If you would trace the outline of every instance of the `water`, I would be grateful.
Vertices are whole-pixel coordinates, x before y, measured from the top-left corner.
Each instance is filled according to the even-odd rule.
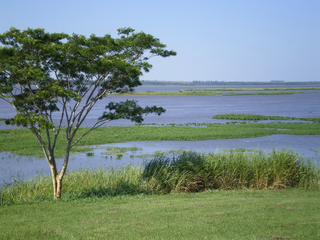
[[[320,117],[320,111],[319,105],[320,99],[320,90],[308,90],[302,94],[282,95],[219,96],[112,96],[98,102],[82,126],[92,126],[104,110],[104,106],[111,101],[123,101],[127,99],[134,99],[142,106],[153,105],[162,106],[167,110],[165,114],[158,116],[150,115],[146,117],[144,123],[170,124],[199,123],[224,123],[228,120],[215,120],[211,117],[218,114],[238,113],[293,117]],[[258,149],[270,151],[274,148],[280,149],[288,148],[319,164],[320,158],[318,150],[320,146],[320,133],[315,133],[318,135],[296,136],[282,134],[256,138],[198,141],[133,142],[109,144],[107,146],[124,147],[137,147],[143,149],[136,152],[129,152],[120,159],[100,154],[106,149],[95,149],[93,158],[88,156],[84,153],[71,155],[68,169],[76,170],[82,168],[108,167],[109,166],[116,167],[129,164],[138,165],[149,157],[139,157],[138,155],[152,154],[157,151],[179,150],[177,149],[205,152],[217,151],[217,149],[228,149],[235,148]],[[50,173],[48,165],[44,158],[24,157],[2,152],[0,156],[0,180],[9,183],[16,179],[29,179],[36,175]],[[180,86],[148,87],[138,87],[137,91],[178,91],[185,88]],[[4,101],[0,101],[0,118],[7,118],[13,116],[14,112],[11,106]],[[105,126],[131,126],[135,124],[127,120],[117,120],[109,123]],[[0,129],[13,128],[0,121]],[[59,119],[58,114],[54,114],[55,122]],[[57,165],[61,166],[62,158]]]

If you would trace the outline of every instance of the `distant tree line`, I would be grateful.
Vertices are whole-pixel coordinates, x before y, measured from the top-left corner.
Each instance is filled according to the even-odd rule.
[[[224,85],[237,85],[241,86],[246,85],[271,85],[269,86],[276,85],[280,85],[278,84],[285,85],[291,85],[289,86],[295,85],[299,85],[299,86],[303,85],[320,86],[320,81],[293,82],[289,82],[273,80],[268,82],[257,82],[259,81],[253,82],[233,81],[209,81],[211,80],[205,81],[201,81],[197,80],[191,81],[167,81],[147,80],[141,80],[142,85],[171,85],[184,86],[215,85],[219,86]]]

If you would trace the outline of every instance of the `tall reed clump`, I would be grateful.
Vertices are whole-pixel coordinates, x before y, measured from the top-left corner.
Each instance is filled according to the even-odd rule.
[[[87,169],[76,171],[69,171],[65,177],[62,196],[63,200],[74,200],[82,198],[111,197],[122,195],[151,194],[161,194],[183,192],[196,192],[211,189],[263,189],[308,188],[320,189],[320,172],[319,167],[307,161],[302,160],[299,155],[286,150],[274,151],[268,154],[260,151],[247,152],[243,150],[232,150],[212,153],[206,155],[194,152],[187,152],[171,157],[165,154],[161,154],[150,161],[146,162],[144,168],[129,166],[115,169],[111,168]],[[50,176],[39,176],[30,181],[18,181],[9,186],[3,186],[0,190],[0,205],[8,205],[18,203],[52,201],[53,197],[52,190],[52,182]]]
[[[195,153],[184,153],[171,159],[164,155],[156,157],[151,161],[147,162],[142,176],[149,181],[152,181],[155,188],[163,193],[178,192],[193,192],[211,189],[273,189],[296,188],[319,188],[320,174],[319,168],[309,162],[304,161],[296,154],[286,150],[274,151],[269,154],[258,151],[247,153],[243,151],[236,151],[213,153],[206,155]]]

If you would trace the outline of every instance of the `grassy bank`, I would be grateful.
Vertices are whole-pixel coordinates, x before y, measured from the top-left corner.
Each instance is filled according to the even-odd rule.
[[[317,239],[320,235],[320,206],[319,201],[320,172],[319,167],[303,160],[297,154],[287,151],[275,151],[269,154],[256,151],[247,153],[243,150],[231,151],[205,155],[189,152],[173,157],[161,155],[146,163],[145,168],[135,168],[131,166],[119,169],[89,169],[68,172],[64,180],[62,200],[58,201],[52,200],[52,183],[50,177],[37,177],[29,182],[17,182],[0,190],[0,239],[204,239]]]
[[[293,190],[272,191],[252,190],[221,191],[217,190],[199,193],[126,196],[107,199],[85,199],[77,201],[44,202],[37,204],[29,204],[0,207],[0,239],[140,239],[264,239],[318,239],[320,222],[320,191],[291,189]]]
[[[130,166],[119,169],[88,169],[80,171],[70,171],[64,179],[63,188],[63,198],[70,199],[75,199],[103,197],[107,198],[122,195],[153,194],[162,194],[186,192],[196,192],[217,189],[221,190],[244,189],[260,189],[271,190],[292,188],[313,189],[319,189],[320,179],[319,167],[301,159],[298,154],[287,151],[274,151],[269,154],[259,151],[249,152],[237,151],[214,153],[206,155],[193,152],[185,152],[179,155],[172,157],[162,154],[147,162],[143,168],[137,168]],[[52,184],[50,176],[41,176],[28,182],[22,181],[1,189],[0,205],[8,205],[22,203],[48,201],[52,200]]]
[[[315,239],[319,238],[320,214],[319,168],[301,160],[298,155],[285,151],[280,151],[269,154],[259,152],[247,153],[240,150],[215,154],[203,155],[195,153],[187,153],[171,158],[160,156],[147,163],[144,169],[128,167],[117,170],[86,170],[68,173],[64,181],[62,201],[52,201],[51,182],[49,177],[39,177],[30,182],[20,182],[1,190],[0,221],[0,239],[203,239]]]
[[[320,135],[320,123],[261,123],[239,124],[229,124],[225,125],[219,124],[206,124],[201,124],[202,127],[178,127],[174,126],[148,127],[141,126],[127,127],[103,127],[99,128],[88,135],[79,142],[76,146],[84,146],[104,144],[117,142],[140,141],[162,141],[167,140],[190,141],[200,140],[223,139],[229,139],[265,136],[275,134],[311,135]],[[36,139],[28,129],[7,129],[5,130],[0,130],[0,152],[6,151],[21,155],[34,156],[44,156]],[[64,132],[62,130],[57,144],[55,157],[64,156],[64,148],[65,140]],[[83,151],[90,151],[91,147],[83,148],[76,148],[71,149],[73,153]],[[79,129],[79,134],[84,133],[88,128]]]

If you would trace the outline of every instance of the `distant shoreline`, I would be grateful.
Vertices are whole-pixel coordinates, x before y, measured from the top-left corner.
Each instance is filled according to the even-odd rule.
[[[192,81],[168,81],[148,80],[141,80],[141,82],[143,86],[150,85],[171,85],[186,86],[207,85],[219,85],[217,86],[226,85],[237,85],[241,86],[246,85],[268,85],[272,86],[279,85],[286,85],[290,86],[294,85],[315,86],[320,86],[320,81],[302,81],[296,82],[276,81],[268,81],[260,82],[256,81],[251,82],[241,81]]]

